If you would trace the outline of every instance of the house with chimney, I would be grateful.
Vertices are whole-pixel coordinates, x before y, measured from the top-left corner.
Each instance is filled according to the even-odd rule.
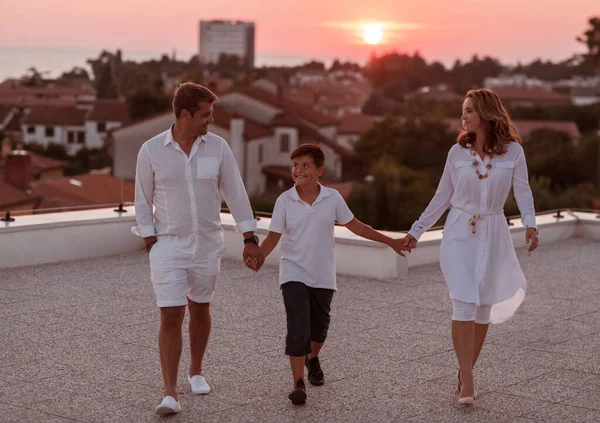
[[[41,201],[41,196],[33,192],[31,188],[31,173],[30,169],[31,163],[31,156],[24,150],[9,151],[3,159],[3,177],[0,181],[0,211],[4,217],[4,212],[14,210],[30,211],[38,207]]]
[[[265,80],[259,80],[250,85],[233,90],[219,98],[214,107],[214,121],[209,130],[222,137],[229,143],[237,162],[249,195],[256,196],[287,186],[291,183],[289,155],[294,148],[303,143],[316,143],[321,145],[326,154],[326,170],[325,179],[332,182],[341,181],[343,174],[343,158],[353,154],[351,149],[341,145],[336,141],[338,121],[334,118],[286,98],[275,83]],[[113,150],[114,176],[134,180],[137,154],[142,144],[157,134],[169,128],[174,121],[173,113],[169,112],[111,131],[109,138]]]
[[[12,213],[32,212],[36,213],[48,211],[67,210],[72,207],[97,207],[118,204],[122,202],[132,202],[134,198],[134,181],[125,181],[108,174],[93,172],[86,174],[66,177],[62,175],[65,163],[51,159],[23,150],[17,150],[7,151],[3,149],[3,159],[0,163],[0,211],[3,217],[8,210]]]

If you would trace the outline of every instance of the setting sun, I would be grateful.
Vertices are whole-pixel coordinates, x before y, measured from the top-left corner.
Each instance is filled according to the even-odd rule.
[[[363,37],[365,42],[372,45],[377,44],[382,40],[383,36],[383,30],[382,25],[378,24],[364,24]]]

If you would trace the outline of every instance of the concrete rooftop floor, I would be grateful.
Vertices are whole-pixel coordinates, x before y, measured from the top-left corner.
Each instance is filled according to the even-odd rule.
[[[380,422],[391,421],[424,422],[600,422],[600,242],[575,238],[540,248],[531,256],[521,249],[518,253],[530,285],[525,304],[511,321],[491,328],[475,373],[478,398],[471,409],[456,407],[454,390],[457,366],[450,338],[451,303],[438,265],[411,268],[407,279],[387,282],[339,276],[339,291],[334,298],[330,335],[320,357],[327,381],[323,387],[308,386],[308,403],[295,409],[286,398],[292,383],[284,348],[285,317],[275,268],[265,268],[257,275],[236,262],[225,262],[213,305],[213,330],[204,364],[205,374],[213,390],[207,397],[193,396],[185,379],[190,354],[186,345],[180,367],[179,390],[183,412],[175,417],[160,418],[153,413],[163,394],[157,345],[158,313],[149,279],[147,259],[143,252],[83,261],[0,270],[0,422],[153,422],[157,421],[182,422]]]

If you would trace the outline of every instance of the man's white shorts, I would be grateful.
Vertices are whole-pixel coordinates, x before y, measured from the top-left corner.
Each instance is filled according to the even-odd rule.
[[[187,305],[187,298],[198,303],[206,303],[211,302],[216,282],[220,273],[221,253],[205,253],[201,255],[196,255],[182,252],[173,248],[164,241],[158,241],[152,248],[149,254],[151,278],[157,301],[157,306],[161,308]]]

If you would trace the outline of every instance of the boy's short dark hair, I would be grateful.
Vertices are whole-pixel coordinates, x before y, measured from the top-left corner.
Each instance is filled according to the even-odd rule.
[[[325,151],[317,144],[313,144],[309,143],[307,144],[303,144],[295,148],[290,155],[290,159],[293,160],[298,157],[305,156],[310,156],[317,167],[323,166],[325,162]]]
[[[212,103],[217,100],[217,96],[207,88],[198,84],[190,82],[186,82],[179,85],[175,90],[172,105],[176,118],[179,119],[182,110],[186,110],[193,115],[198,109],[199,103],[203,102],[208,103]]]

